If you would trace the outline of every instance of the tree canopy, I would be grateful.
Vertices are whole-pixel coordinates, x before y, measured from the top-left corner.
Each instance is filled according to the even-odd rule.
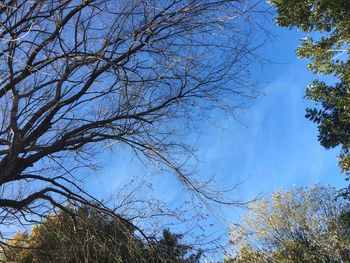
[[[232,258],[225,262],[264,263],[272,262],[276,263],[309,262],[348,262],[350,258],[350,216],[349,212],[350,202],[339,196],[339,192],[333,188],[317,185],[309,188],[294,188],[290,190],[276,192],[270,197],[263,198],[251,204],[247,213],[244,217],[242,226],[233,226],[231,234],[233,249]]]
[[[276,21],[279,26],[290,28],[297,28],[306,32],[308,34],[302,40],[302,44],[298,47],[297,55],[302,58],[306,58],[310,61],[308,65],[309,70],[319,75],[330,76],[326,78],[315,79],[309,86],[306,91],[306,97],[312,101],[316,102],[318,106],[314,108],[308,108],[306,117],[318,125],[319,133],[318,139],[323,146],[328,149],[341,146],[340,161],[340,166],[344,172],[350,172],[350,166],[350,92],[349,88],[350,82],[350,50],[349,46],[350,42],[350,2],[346,0],[269,0],[269,2],[275,6],[277,11],[277,16]]]
[[[133,229],[125,229],[125,225],[121,224],[115,218],[102,215],[95,210],[84,207],[79,209],[74,213],[75,217],[73,218],[63,210],[51,215],[48,219],[32,228],[29,234],[26,232],[18,233],[9,241],[2,255],[2,262],[17,262],[21,263],[38,262],[60,262],[64,263],[83,262],[97,262],[144,263],[148,262],[155,263],[198,263],[201,256],[201,252],[191,253],[192,246],[181,243],[182,235],[172,233],[168,230],[164,228],[161,238],[155,239],[143,240],[135,235]],[[127,227],[132,228],[131,224]]]

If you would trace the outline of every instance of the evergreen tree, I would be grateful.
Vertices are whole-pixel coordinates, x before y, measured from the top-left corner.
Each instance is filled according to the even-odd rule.
[[[307,58],[310,62],[307,67],[316,74],[329,77],[322,79],[315,79],[309,86],[306,91],[306,97],[312,101],[316,102],[317,106],[313,108],[308,108],[306,117],[318,125],[320,143],[327,149],[334,148],[341,145],[341,152],[339,156],[341,169],[349,175],[350,169],[350,56],[349,58],[350,51],[349,47],[350,39],[350,1],[345,0],[270,0],[268,1],[276,7],[278,16],[275,20],[279,26],[290,28],[294,27],[307,33],[306,37],[302,39],[302,43],[297,50],[297,55],[302,58]]]

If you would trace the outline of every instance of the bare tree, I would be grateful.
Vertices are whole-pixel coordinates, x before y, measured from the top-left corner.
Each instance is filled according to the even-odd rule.
[[[201,185],[187,176],[183,165],[192,148],[184,142],[182,135],[186,135],[196,121],[213,109],[221,109],[232,113],[246,98],[255,97],[254,89],[246,82],[248,64],[254,59],[251,33],[254,24],[249,15],[255,12],[256,5],[252,1],[234,0],[66,0],[17,1],[8,0],[0,2],[0,185],[2,192],[0,202],[2,222],[12,217],[29,222],[36,216],[42,216],[46,207],[58,207],[64,210],[67,202],[93,205],[93,198],[80,187],[78,168],[90,166],[97,154],[115,143],[129,146],[139,157],[171,168],[182,183],[201,198],[214,199],[201,189]]]

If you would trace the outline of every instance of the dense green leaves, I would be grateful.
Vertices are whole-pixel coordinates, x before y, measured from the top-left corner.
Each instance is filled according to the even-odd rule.
[[[269,0],[276,8],[278,16],[276,19],[278,25],[289,28],[295,27],[308,33],[297,50],[298,57],[309,59],[308,67],[312,72],[331,77],[323,80],[316,79],[308,87],[306,93],[306,97],[319,105],[312,109],[307,109],[306,117],[317,124],[319,129],[319,141],[327,149],[336,147],[340,145],[342,149],[340,155],[340,166],[344,172],[350,172],[350,85],[350,61],[349,57],[350,51],[349,47],[350,41],[350,0]]]
[[[255,202],[250,206],[248,214],[244,218],[242,227],[233,227],[231,233],[233,248],[233,258],[226,261],[229,263],[239,262],[250,263],[266,263],[271,262],[275,263],[314,262],[349,262],[350,258],[350,229],[349,202],[339,197],[339,193],[335,189],[319,186],[315,186],[310,188],[294,188],[289,191],[281,191],[274,194],[269,198],[264,198]]]

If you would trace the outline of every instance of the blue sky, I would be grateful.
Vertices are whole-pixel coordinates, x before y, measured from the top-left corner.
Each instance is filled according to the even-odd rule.
[[[220,116],[216,120],[220,127],[206,126],[201,128],[198,146],[198,155],[200,162],[197,178],[208,178],[214,175],[219,185],[233,185],[238,179],[244,183],[233,193],[233,198],[247,201],[259,195],[264,195],[283,188],[289,188],[293,186],[307,186],[318,183],[334,186],[338,188],[345,187],[346,182],[338,166],[336,157],[338,150],[326,150],[322,148],[317,140],[317,127],[305,118],[305,108],[314,104],[303,98],[305,89],[315,76],[306,69],[307,61],[298,59],[295,54],[295,50],[304,34],[296,31],[276,28],[271,20],[268,26],[276,37],[272,42],[266,44],[261,51],[262,56],[274,62],[263,65],[257,64],[252,67],[252,77],[258,81],[257,88],[265,94],[252,101],[247,109],[236,113],[237,120],[229,119],[224,116]],[[104,157],[104,166],[89,184],[91,190],[101,197],[114,193],[122,184],[135,177],[146,177],[153,187],[152,195],[168,202],[182,203],[184,190],[174,177],[164,174],[153,174],[138,163],[126,149],[121,149]],[[218,228],[224,228],[233,222],[237,222],[242,211],[226,209],[224,220],[212,221]],[[145,199],[152,193],[146,190],[143,194]]]
[[[252,75],[258,82],[258,87],[264,94],[252,101],[247,109],[236,113],[237,120],[227,119],[225,115],[216,120],[220,127],[205,127],[201,131],[198,147],[198,153],[200,164],[198,178],[203,178],[215,175],[218,180],[225,182],[230,181],[234,182],[238,177],[245,182],[240,188],[238,196],[245,199],[250,198],[260,193],[267,193],[283,187],[287,188],[293,185],[303,186],[318,183],[328,184],[341,187],[346,185],[344,175],[340,174],[336,157],[338,150],[326,150],[320,146],[317,140],[317,130],[315,125],[304,118],[306,107],[314,105],[303,98],[305,89],[315,76],[306,70],[306,61],[297,59],[295,54],[295,50],[303,34],[292,30],[280,29],[274,26],[272,22],[268,25],[276,38],[261,50],[262,55],[274,62],[263,65],[255,65],[252,69]],[[112,192],[120,183],[140,174],[150,174],[125,149],[121,149],[105,158],[105,166],[90,186],[101,185],[97,194]],[[164,175],[167,180],[155,178],[155,182],[163,196],[163,190],[171,198],[172,194],[167,187],[171,184],[177,183]]]

